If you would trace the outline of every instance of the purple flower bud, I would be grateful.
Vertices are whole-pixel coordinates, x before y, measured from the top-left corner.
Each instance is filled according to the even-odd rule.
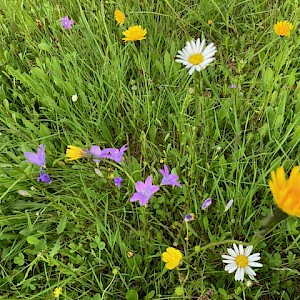
[[[228,211],[232,205],[234,201],[232,198],[226,205],[225,208],[224,212]]]
[[[188,214],[187,214],[184,219],[186,221],[184,222],[189,222],[195,220],[195,215],[192,213]]]
[[[236,85],[235,84],[231,84],[230,87],[231,89],[235,89],[236,87]]]
[[[45,173],[42,172],[42,166],[40,169],[40,175],[37,179],[37,182],[44,182],[48,184],[51,183],[51,179],[49,174]]]
[[[211,198],[207,198],[202,204],[202,207],[200,207],[204,210],[208,208],[212,203],[212,199]]]
[[[123,180],[122,177],[115,177],[114,180],[115,185],[117,185],[120,189],[122,181]]]

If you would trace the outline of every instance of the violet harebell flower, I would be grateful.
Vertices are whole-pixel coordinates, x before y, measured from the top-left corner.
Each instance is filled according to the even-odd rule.
[[[68,15],[67,15],[63,18],[61,18],[61,23],[65,30],[66,29],[72,29],[72,25],[74,22],[74,20],[69,19]]]
[[[118,185],[116,186],[121,187],[122,179],[123,181],[122,177],[115,177],[114,180],[115,185]]]
[[[108,158],[109,151],[107,150],[109,149],[103,149],[101,150],[99,146],[92,145],[94,146],[91,146],[89,153],[94,156],[101,158]]]
[[[178,181],[177,183],[178,177],[178,175],[174,174],[170,174],[169,171],[168,167],[165,164],[164,166],[164,170],[160,169],[159,171],[163,176],[163,178],[161,184],[164,185],[168,185],[181,187],[180,183]]]
[[[37,182],[44,182],[48,184],[51,183],[51,179],[49,174],[45,173],[42,172],[42,166],[40,169],[40,173],[39,174],[41,175],[37,178]]]
[[[145,206],[150,198],[159,190],[159,186],[155,185],[152,185],[152,177],[151,175],[146,179],[145,183],[144,183],[140,181],[136,182],[135,187],[135,188],[137,192],[133,194],[133,195],[130,200],[130,202],[140,201],[140,205]]]
[[[107,148],[102,151],[108,151],[109,153],[106,157],[113,160],[118,163],[120,163],[123,159],[124,152],[127,150],[126,144],[119,149],[115,148]]]
[[[202,204],[202,207],[200,207],[204,210],[209,207],[212,203],[212,199],[211,198],[207,198]]]
[[[42,144],[40,144],[38,148],[37,153],[31,152],[24,152],[24,154],[28,161],[40,167],[43,167],[46,163],[45,150],[45,146]]]

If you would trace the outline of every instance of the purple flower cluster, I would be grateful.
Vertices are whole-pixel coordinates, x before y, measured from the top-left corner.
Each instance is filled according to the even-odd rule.
[[[135,185],[136,192],[132,196],[130,200],[132,202],[139,201],[141,206],[145,206],[149,200],[160,188],[158,185],[152,185],[152,177],[151,175],[146,178],[145,183],[141,181],[137,181]],[[124,153],[128,149],[126,144],[119,149],[115,148],[106,148],[102,149],[98,146],[94,145],[88,150],[84,150],[95,158],[94,161],[98,162],[104,158],[110,159],[118,163],[122,162]],[[38,148],[37,153],[31,152],[23,152],[28,161],[40,167],[39,177],[37,179],[38,182],[50,183],[51,181],[49,174],[43,172],[43,168],[45,167],[46,163],[45,147],[42,143]],[[165,164],[163,169],[159,170],[163,177],[161,181],[161,185],[166,185],[182,187],[178,180],[178,175],[170,173],[168,168]],[[119,176],[114,178],[114,184],[120,188],[122,183],[123,178]]]
[[[112,160],[118,163],[122,162],[124,153],[127,149],[127,143],[120,148],[121,149],[113,148],[107,148],[100,150],[102,149],[98,146],[93,145],[90,150],[89,153],[94,156],[98,158],[107,158]],[[99,162],[99,159],[95,159],[94,161]]]
[[[152,184],[152,177],[151,175],[146,178],[145,184],[141,181],[136,182],[135,187],[136,191],[131,198],[130,202],[140,201],[140,205],[145,206],[151,197],[160,189],[159,186],[155,185]],[[170,174],[168,168],[165,164],[164,166],[164,170],[160,169],[159,171],[163,176],[161,183],[161,185],[171,185],[172,187],[176,186],[181,187],[180,183],[176,180],[178,180],[178,176],[175,174]]]
[[[37,179],[38,182],[44,182],[49,184],[51,181],[50,175],[46,173],[43,173],[43,168],[45,167],[46,163],[45,146],[42,144],[40,144],[38,148],[37,153],[31,152],[24,152],[24,154],[28,161],[40,167],[39,175],[40,175]]]

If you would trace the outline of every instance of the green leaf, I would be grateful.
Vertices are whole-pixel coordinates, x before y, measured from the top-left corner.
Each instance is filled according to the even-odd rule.
[[[128,300],[138,300],[138,295],[137,291],[133,290],[130,290],[126,293],[125,298]]]
[[[35,236],[28,236],[27,238],[27,242],[32,245],[35,245],[39,243],[39,239]]]
[[[64,230],[67,224],[67,217],[65,214],[64,216],[61,220],[57,228],[57,234],[61,234]]]
[[[153,290],[151,291],[146,295],[145,300],[149,300],[149,299],[153,298],[154,294],[155,296],[155,291]]]
[[[14,263],[20,265],[18,266],[23,266],[25,262],[24,260],[24,256],[23,253],[19,253],[18,256],[14,257]]]

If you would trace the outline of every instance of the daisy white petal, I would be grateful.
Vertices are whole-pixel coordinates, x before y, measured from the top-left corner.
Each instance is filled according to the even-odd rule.
[[[238,256],[240,254],[239,251],[239,250],[236,244],[233,244],[234,251],[235,251]]]
[[[237,268],[237,270],[235,274],[235,280],[238,281],[243,281],[244,277],[244,269],[242,268]]]
[[[264,266],[260,263],[254,262],[249,262],[248,266],[249,265],[251,267],[261,267]]]
[[[234,258],[238,255],[233,249],[229,248],[227,248],[227,250],[231,257],[232,256]]]
[[[248,275],[256,276],[256,273],[255,272],[251,267],[247,266],[245,268],[245,273]]]
[[[223,263],[225,263],[229,264],[234,262],[234,260],[230,260],[229,259],[225,260],[222,260]]]
[[[240,255],[244,255],[244,252],[243,245],[240,244],[239,247],[239,251]]]
[[[200,52],[202,52],[205,45],[205,39],[203,39],[201,43],[199,48]],[[200,40],[200,39],[199,38],[199,40]]]
[[[226,264],[225,269],[228,273],[233,273],[235,270],[235,280],[240,281],[244,281],[245,274],[248,275],[251,280],[254,280],[255,272],[251,267],[260,267],[264,266],[256,261],[260,260],[260,253],[255,253],[250,256],[253,246],[249,246],[245,248],[240,244],[239,245],[233,244],[233,248],[227,248],[229,255],[220,255],[223,259],[222,261]]]
[[[225,266],[225,270],[229,272],[230,273],[234,273],[232,272],[236,271],[237,267],[235,264],[229,264]]]
[[[228,260],[228,259],[231,260],[235,260],[235,258],[231,256],[227,255],[221,255],[221,257]]]
[[[252,262],[260,260],[262,258],[259,256],[254,256],[252,255],[248,257],[248,260]]]
[[[253,248],[252,244],[251,246],[247,246],[245,252],[245,256],[247,256],[247,258],[250,254]]]
[[[214,56],[217,51],[215,46],[212,42],[205,48],[205,39],[202,40],[198,39],[197,40],[187,41],[185,47],[181,50],[179,50],[175,61],[183,64],[187,67],[189,75],[192,75],[196,71],[200,72],[201,70],[205,68],[215,59]]]

